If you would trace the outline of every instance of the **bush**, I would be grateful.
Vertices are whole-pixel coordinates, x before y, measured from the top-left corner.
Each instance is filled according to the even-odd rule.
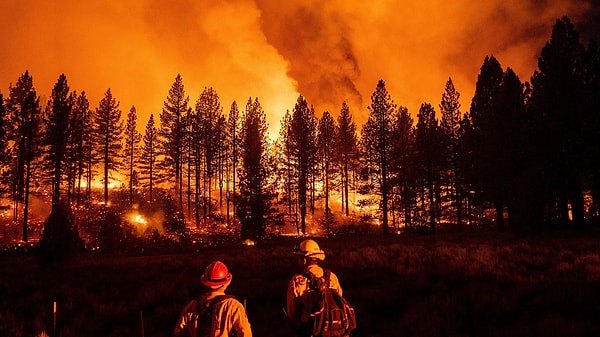
[[[54,208],[44,224],[43,236],[38,245],[37,249],[38,263],[43,267],[51,266],[65,262],[79,251],[83,250],[84,244],[79,235],[77,230],[73,225],[74,221],[70,210],[67,205],[60,204]]]
[[[101,251],[113,251],[119,246],[120,240],[124,237],[124,233],[122,227],[122,223],[120,215],[113,211],[108,210],[104,213],[104,217],[101,221],[100,228],[98,236],[98,240]]]

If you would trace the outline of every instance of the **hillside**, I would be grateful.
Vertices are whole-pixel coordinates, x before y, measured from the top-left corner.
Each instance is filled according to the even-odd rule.
[[[597,314],[600,310],[600,235],[596,230],[583,233],[562,232],[540,237],[517,237],[512,234],[482,233],[447,234],[414,236],[316,238],[328,255],[324,265],[338,273],[345,294],[357,311],[358,325],[354,336],[597,336],[600,330]],[[283,312],[287,283],[298,265],[289,252],[298,238],[277,238],[253,247],[226,245],[186,253],[138,256],[87,255],[78,257],[68,265],[52,270],[38,268],[33,258],[8,256],[0,257],[0,336],[37,336],[43,331],[53,335],[53,301],[57,303],[57,331],[59,336],[142,336],[142,324],[145,336],[170,336],[180,310],[199,290],[199,277],[205,265],[216,258],[225,262],[234,276],[228,292],[245,302],[255,336],[291,336]]]

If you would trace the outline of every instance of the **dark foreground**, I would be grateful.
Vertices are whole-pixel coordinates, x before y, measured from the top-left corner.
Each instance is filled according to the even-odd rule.
[[[600,236],[597,232],[559,233],[544,237],[517,238],[510,234],[473,234],[401,237],[358,237],[316,238],[328,255],[324,264],[338,274],[345,294],[357,311],[358,327],[353,336],[528,336],[600,336]],[[233,274],[233,281],[228,292],[245,301],[255,337],[291,336],[283,311],[287,282],[296,269],[295,260],[289,255],[295,239],[273,239],[256,247],[232,246],[206,248],[192,253],[135,257],[81,256],[67,266],[53,269],[39,269],[32,257],[0,257],[0,336],[39,336],[43,331],[53,337],[53,302],[57,303],[56,326],[57,336],[170,336],[180,310],[199,290],[199,277],[204,266],[211,260],[219,259],[226,263]]]

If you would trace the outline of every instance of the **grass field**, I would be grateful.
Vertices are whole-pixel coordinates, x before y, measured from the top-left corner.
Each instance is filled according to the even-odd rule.
[[[346,296],[357,310],[358,326],[354,336],[596,336],[600,335],[600,233],[596,231],[555,233],[541,237],[517,237],[513,234],[475,233],[405,236],[352,236],[316,239],[328,254],[324,264],[338,275]],[[254,336],[265,337],[292,336],[283,313],[286,287],[297,266],[290,252],[297,238],[281,238],[266,241],[260,246],[248,247],[231,244],[185,253],[138,256],[79,256],[68,265],[53,269],[40,269],[30,256],[0,256],[0,336],[37,336],[43,331],[53,336],[53,302],[57,303],[56,328],[58,336],[170,336],[181,308],[199,292],[199,277],[208,262],[218,259],[226,263],[234,277],[228,292],[245,301]]]

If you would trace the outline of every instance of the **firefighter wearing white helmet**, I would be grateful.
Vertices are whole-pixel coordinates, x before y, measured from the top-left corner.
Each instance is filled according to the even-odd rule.
[[[190,301],[183,309],[174,329],[174,337],[193,336],[225,337],[233,335],[236,336],[252,337],[251,327],[246,314],[245,308],[235,297],[224,294],[232,279],[232,275],[224,263],[220,261],[214,261],[207,266],[199,281],[205,286],[205,292],[201,295],[199,299]]]
[[[311,274],[318,278],[324,277],[325,270],[318,264],[325,259],[325,253],[319,246],[317,242],[311,239],[307,239],[296,245],[293,250],[293,254],[299,257],[302,272],[294,275],[289,282],[287,293],[287,316],[291,321],[296,331],[297,337],[307,337],[311,336],[311,327],[307,326],[308,318],[308,313],[303,309],[306,298],[307,290],[309,290],[309,280],[307,276]],[[330,271],[329,276],[330,281],[329,287],[342,295],[342,289],[336,275]]]

